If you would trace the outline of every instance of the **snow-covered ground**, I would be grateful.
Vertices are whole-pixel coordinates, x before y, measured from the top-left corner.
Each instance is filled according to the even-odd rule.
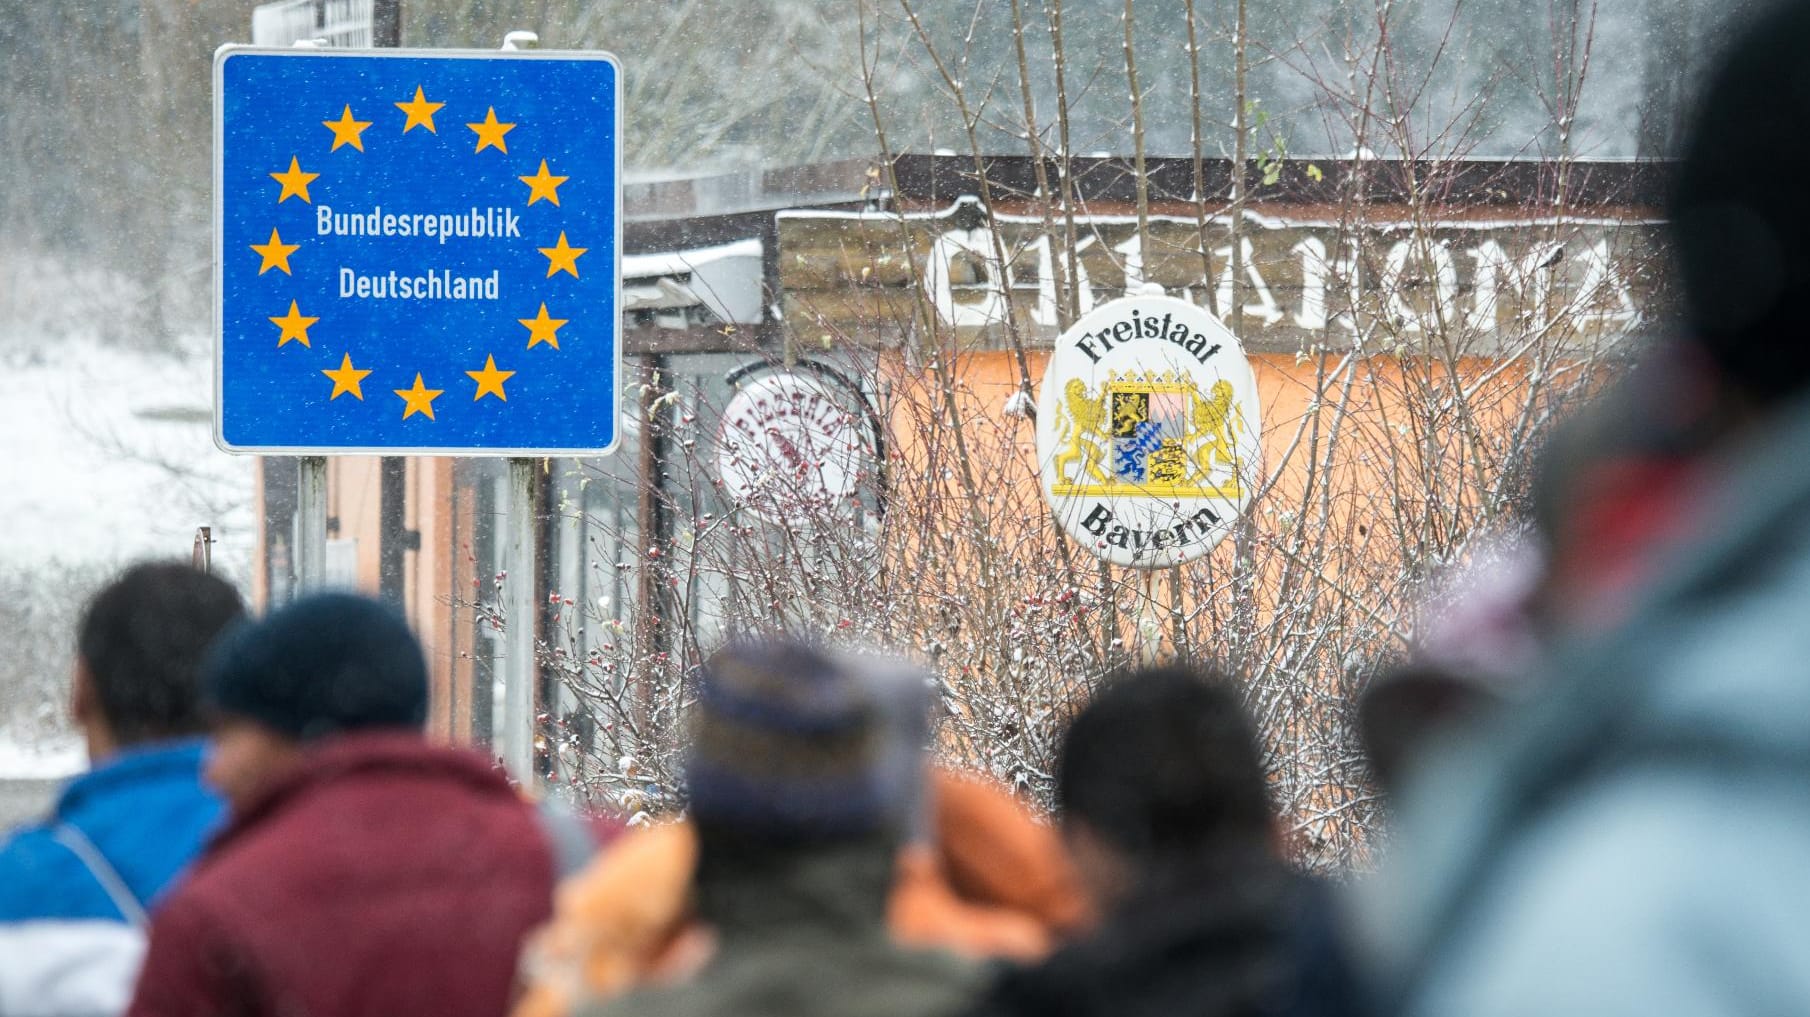
[[[56,780],[73,775],[87,768],[86,746],[73,738],[28,747],[0,735],[0,780],[43,781]]]
[[[66,605],[78,604],[101,577],[138,559],[189,558],[198,526],[212,527],[215,571],[244,586],[254,539],[252,459],[223,454],[211,440],[212,372],[210,341],[205,335],[187,336],[173,353],[136,349],[103,323],[121,320],[117,304],[135,299],[129,285],[75,273],[59,273],[14,255],[0,263],[0,376],[8,382],[0,403],[0,565],[11,589]],[[13,704],[11,716],[0,710],[0,780],[57,778],[83,767],[80,746],[45,717],[61,717],[66,678],[73,611],[55,610],[13,615],[59,631],[9,633],[15,644],[32,639],[37,654],[14,653],[11,689],[0,689],[0,705]],[[33,661],[22,675],[17,667],[22,660]]]
[[[4,436],[0,470],[0,560],[15,566],[44,562],[123,564],[141,557],[188,557],[199,525],[212,526],[222,573],[244,576],[252,544],[252,460],[219,452],[211,438],[212,365],[205,355],[178,356],[130,351],[78,338],[40,344],[0,343],[0,369],[10,381],[8,396],[0,401],[0,436]]]

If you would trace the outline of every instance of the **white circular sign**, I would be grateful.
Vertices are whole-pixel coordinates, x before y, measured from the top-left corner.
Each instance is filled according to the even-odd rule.
[[[1258,480],[1260,463],[1260,408],[1253,372],[1236,337],[1209,312],[1172,297],[1136,296],[1113,301],[1090,311],[1059,337],[1043,380],[1038,406],[1037,437],[1044,494],[1067,532],[1095,554],[1116,564],[1154,569],[1203,557],[1223,538],[1244,509]]]
[[[803,524],[854,504],[863,469],[873,453],[856,393],[842,392],[812,374],[774,372],[742,384],[724,411],[717,447],[718,472],[727,494],[739,505],[772,522]]]

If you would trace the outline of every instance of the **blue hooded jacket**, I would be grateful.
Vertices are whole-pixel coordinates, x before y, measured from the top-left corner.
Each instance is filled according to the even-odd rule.
[[[1368,950],[1390,1013],[1402,1017],[1645,1017],[1723,1017],[1810,1012],[1810,865],[1810,546],[1810,398],[1801,397],[1768,427],[1706,468],[1694,538],[1671,549],[1616,629],[1576,637],[1554,650],[1539,695],[1484,734],[1439,747],[1404,793],[1385,865],[1366,889],[1353,942]]]
[[[98,1014],[124,1010],[144,946],[144,917],[200,851],[223,817],[223,805],[200,781],[204,743],[197,739],[127,749],[68,784],[47,821],[17,830],[0,845],[0,1014]]]

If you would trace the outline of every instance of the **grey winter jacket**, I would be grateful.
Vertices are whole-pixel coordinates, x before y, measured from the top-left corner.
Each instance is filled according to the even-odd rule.
[[[1767,434],[1727,458],[1708,483],[1699,538],[1674,552],[1619,629],[1555,652],[1540,700],[1504,722],[1493,737],[1438,756],[1405,795],[1383,872],[1365,889],[1358,940],[1382,978],[1383,1012],[1412,1017],[1706,1017],[1810,1012],[1810,404],[1788,411]]]

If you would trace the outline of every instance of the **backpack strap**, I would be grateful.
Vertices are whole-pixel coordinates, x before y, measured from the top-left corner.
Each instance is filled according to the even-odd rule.
[[[60,821],[51,832],[54,839],[72,852],[87,869],[128,923],[141,930],[148,927],[149,921],[145,906],[89,837],[73,824]]]

